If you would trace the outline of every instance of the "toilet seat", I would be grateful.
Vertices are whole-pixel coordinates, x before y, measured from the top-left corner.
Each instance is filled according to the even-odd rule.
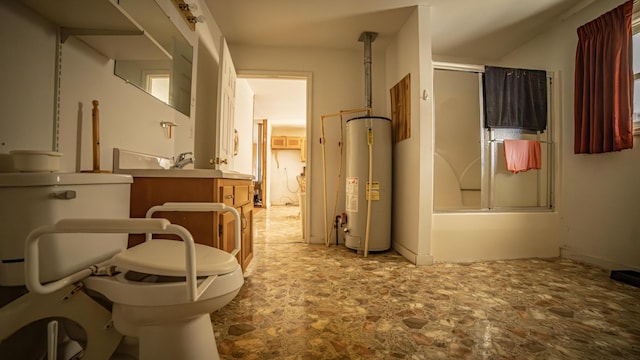
[[[107,265],[116,265],[120,273],[113,276],[92,276],[82,280],[88,288],[99,292],[115,303],[137,306],[164,306],[188,303],[192,303],[188,296],[184,283],[185,271],[185,244],[181,241],[161,239],[154,239],[135,246],[115,255]],[[201,300],[215,297],[219,294],[226,294],[236,288],[238,274],[242,277],[241,268],[236,258],[229,253],[219,249],[195,243],[197,286],[205,289],[200,296]],[[177,277],[181,277],[177,281],[161,282],[149,282],[127,279],[126,275],[128,271],[151,275]],[[202,285],[206,282],[212,282],[216,279],[216,287]],[[235,280],[227,282],[227,278]]]
[[[186,289],[184,281],[170,282],[140,282],[126,279],[126,272],[122,272],[114,276],[90,276],[82,281],[87,288],[100,293],[114,303],[132,306],[148,307],[161,306],[169,306],[185,304],[193,304]],[[215,286],[208,286],[200,295],[200,301],[217,297],[238,290],[244,281],[241,269],[239,265],[234,271],[226,274],[209,276],[197,279],[197,285],[202,286],[204,282],[212,283],[215,279]]]
[[[153,239],[116,254],[112,259],[112,263],[120,269],[125,269],[143,273],[156,275],[184,277],[186,268],[185,257],[185,243],[180,241],[161,239]],[[229,253],[219,249],[195,243],[196,276],[203,276],[220,275],[233,272],[239,265],[235,257]]]

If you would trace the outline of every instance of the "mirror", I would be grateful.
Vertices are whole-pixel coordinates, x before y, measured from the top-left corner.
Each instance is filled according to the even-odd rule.
[[[133,59],[119,59],[115,61],[114,73],[121,78],[166,103],[187,116],[190,116],[191,80],[192,74],[193,48],[154,0],[119,0],[118,4],[152,37],[162,50],[165,56],[159,56],[141,55]]]

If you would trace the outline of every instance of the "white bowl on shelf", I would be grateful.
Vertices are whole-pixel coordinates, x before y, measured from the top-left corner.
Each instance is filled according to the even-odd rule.
[[[12,158],[14,167],[17,171],[24,172],[54,172],[59,170],[59,159],[63,154],[59,152],[34,150],[14,150],[9,152]]]

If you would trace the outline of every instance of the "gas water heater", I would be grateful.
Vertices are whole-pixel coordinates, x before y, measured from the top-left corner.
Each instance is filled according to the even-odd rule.
[[[347,223],[344,229],[345,235],[345,247],[357,250],[365,250],[365,246],[368,223],[369,229],[368,233],[369,238],[366,250],[371,251],[381,251],[390,249],[391,229],[392,181],[392,127],[391,120],[383,117],[365,116],[347,120],[346,127],[346,190],[345,194],[346,204]],[[371,184],[369,182],[371,166]]]

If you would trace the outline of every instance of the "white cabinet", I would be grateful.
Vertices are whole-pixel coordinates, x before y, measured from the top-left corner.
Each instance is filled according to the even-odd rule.
[[[222,37],[220,48],[220,74],[218,78],[218,93],[219,95],[217,108],[216,139],[214,168],[225,170],[233,169],[234,143],[234,125],[235,93],[237,76],[229,50],[225,39]]]
[[[196,168],[211,168],[223,170],[235,170],[233,162],[234,158],[234,127],[236,76],[235,69],[225,39],[221,38],[217,56],[211,48],[201,43],[197,46],[196,77],[195,123],[194,140],[194,155]]]

